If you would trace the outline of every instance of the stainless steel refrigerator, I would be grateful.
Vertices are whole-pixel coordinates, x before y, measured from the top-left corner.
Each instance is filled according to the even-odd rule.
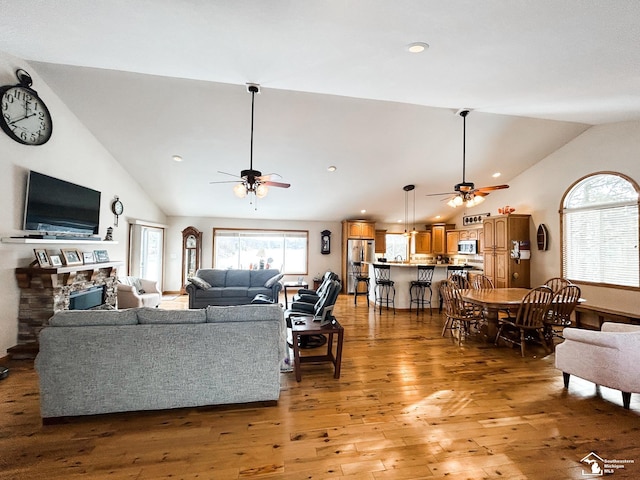
[[[373,262],[375,259],[375,255],[374,240],[369,240],[349,239],[347,247],[347,267],[346,271],[348,272],[347,279],[347,293],[354,294],[354,280],[351,274],[351,265],[353,261],[368,262]],[[363,265],[363,273],[366,273],[368,265]]]

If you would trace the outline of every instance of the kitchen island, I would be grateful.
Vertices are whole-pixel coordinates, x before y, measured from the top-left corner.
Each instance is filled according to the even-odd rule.
[[[395,292],[395,309],[406,310],[417,307],[410,304],[410,290],[411,282],[417,280],[417,268],[419,264],[415,263],[390,262],[384,263],[374,262],[368,264],[372,266],[369,269],[370,283],[369,298],[371,302],[375,302],[375,282],[374,265],[389,265],[391,268],[390,272],[391,278],[394,282]],[[439,286],[441,281],[446,279],[447,275],[447,268],[450,264],[435,264],[435,268],[431,287],[433,294],[431,301],[431,308],[439,308]],[[481,271],[468,267],[469,271],[481,273]],[[424,299],[428,301],[428,290]]]

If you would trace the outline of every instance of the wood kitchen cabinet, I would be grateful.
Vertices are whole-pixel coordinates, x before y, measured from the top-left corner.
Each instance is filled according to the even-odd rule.
[[[375,239],[375,222],[359,221],[343,221],[343,227],[346,227],[346,237],[353,239]]]
[[[375,230],[375,253],[380,253],[384,254],[386,251],[386,235],[387,231],[385,230]]]
[[[447,253],[447,241],[446,232],[453,229],[456,225],[448,224],[434,224],[431,228],[431,234],[432,254],[441,254],[443,255]]]
[[[415,254],[427,254],[432,253],[431,236],[431,232],[425,231],[420,231],[414,236],[415,242]]]
[[[490,278],[496,288],[509,288],[513,287],[530,288],[530,260],[520,260],[511,258],[511,252],[514,241],[530,242],[529,233],[530,216],[513,214],[504,216],[488,217],[483,221],[484,252],[484,274]]]
[[[462,231],[455,230],[451,230],[446,232],[447,254],[450,255],[457,255],[458,251],[458,244],[461,237]]]

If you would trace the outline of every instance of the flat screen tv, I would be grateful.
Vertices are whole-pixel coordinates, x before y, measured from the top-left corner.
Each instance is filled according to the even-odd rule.
[[[60,234],[82,236],[96,235],[99,229],[100,203],[101,192],[95,190],[39,173],[30,170],[27,185],[23,230],[51,235]]]

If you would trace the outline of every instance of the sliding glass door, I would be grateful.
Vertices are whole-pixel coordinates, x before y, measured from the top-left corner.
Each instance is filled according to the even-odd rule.
[[[161,291],[162,291],[163,262],[164,232],[163,228],[140,224],[135,224],[131,226],[130,250],[130,275],[151,280],[156,280]]]

